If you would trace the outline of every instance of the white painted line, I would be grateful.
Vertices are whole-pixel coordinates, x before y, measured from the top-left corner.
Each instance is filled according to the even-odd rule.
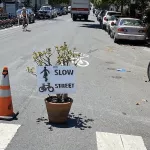
[[[78,58],[72,58],[72,62],[74,65],[74,63],[81,67],[85,67],[89,66],[89,62],[85,60],[82,60],[86,57],[89,57],[89,55],[77,52],[74,53],[79,54],[80,54],[80,57]]]
[[[17,131],[20,126],[21,125],[12,124],[8,124],[0,123],[0,150],[5,150],[7,146],[15,135]]]
[[[102,133],[96,132],[97,144],[98,150],[124,150],[121,139],[120,140],[120,135],[118,134],[106,133]]]
[[[147,150],[144,144],[144,142],[142,138],[143,137],[137,136],[125,135],[121,135],[122,140],[124,145],[125,150]]]
[[[126,135],[121,134],[117,134],[101,132],[96,132],[97,146],[98,150],[147,150],[144,144],[144,142],[142,138],[143,137],[138,136]]]

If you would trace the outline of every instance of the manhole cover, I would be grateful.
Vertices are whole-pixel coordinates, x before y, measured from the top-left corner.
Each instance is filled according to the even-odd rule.
[[[123,78],[120,76],[112,76],[112,78],[119,79]]]
[[[116,64],[114,62],[108,61],[108,62],[105,63],[109,64]]]
[[[109,70],[117,70],[114,68],[106,68]]]

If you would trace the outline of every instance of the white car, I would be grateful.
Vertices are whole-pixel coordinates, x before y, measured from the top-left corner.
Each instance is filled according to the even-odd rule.
[[[120,15],[116,14],[118,15],[114,15],[107,17],[106,30],[108,33],[109,34],[110,34],[112,27],[113,29],[113,24],[115,24],[118,19],[119,18],[124,16]]]
[[[52,18],[53,15],[52,6],[48,5],[49,6],[42,6],[39,11],[39,16],[45,17],[45,16],[49,18]]]
[[[121,12],[111,11],[106,11],[106,12],[103,18],[102,19],[102,25],[103,29],[106,29],[107,19],[107,17],[117,14],[120,14],[121,16]]]
[[[68,13],[72,12],[71,11],[71,6],[68,6]]]
[[[115,38],[114,39],[114,42],[117,43],[120,41],[118,40],[130,40],[141,41],[145,42],[146,38],[146,28],[143,24],[141,20],[133,18],[119,18],[117,22],[116,21],[116,25],[114,22],[114,27],[112,28],[111,37]]]

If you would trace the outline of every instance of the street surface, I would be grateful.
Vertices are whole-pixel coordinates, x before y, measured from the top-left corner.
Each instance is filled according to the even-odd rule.
[[[9,67],[9,72],[14,111],[19,111],[18,119],[10,122],[0,121],[0,150],[86,150],[129,150],[129,146],[127,146],[130,141],[133,144],[131,150],[137,150],[137,146],[141,150],[150,150],[150,84],[147,80],[146,70],[150,57],[150,48],[141,45],[129,44],[127,42],[120,44],[114,44],[113,40],[109,37],[107,33],[99,28],[99,24],[94,16],[90,15],[90,22],[79,21],[73,22],[69,14],[52,20],[38,21],[34,24],[29,25],[30,32],[22,32],[22,26],[0,31],[0,64],[1,72],[5,65]],[[78,52],[85,54],[83,60],[89,62],[83,66],[82,63],[77,68],[77,74],[76,78],[77,84],[77,90],[76,94],[70,95],[74,100],[70,114],[73,117],[68,121],[68,125],[53,126],[47,125],[47,114],[44,102],[44,95],[39,95],[37,89],[37,82],[36,77],[27,73],[26,66],[36,66],[32,60],[32,52],[38,50],[43,50],[46,48],[62,45],[65,41],[71,48],[76,47]],[[119,148],[120,136],[125,142],[123,148]],[[114,147],[104,148],[112,143],[116,143],[117,139],[116,149]],[[122,72],[116,69],[126,69]],[[12,124],[10,126],[4,124]],[[119,138],[116,134],[120,134]],[[128,137],[124,135],[130,135]],[[141,105],[136,105],[138,103]]]

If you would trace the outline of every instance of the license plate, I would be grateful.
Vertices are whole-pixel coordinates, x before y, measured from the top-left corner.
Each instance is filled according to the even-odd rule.
[[[136,38],[131,36],[128,36],[128,39],[131,40],[136,40]]]

